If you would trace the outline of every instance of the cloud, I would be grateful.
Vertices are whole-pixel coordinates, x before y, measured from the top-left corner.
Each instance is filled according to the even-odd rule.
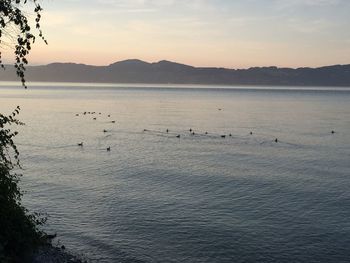
[[[304,19],[296,18],[292,18],[288,20],[288,24],[289,28],[296,32],[309,34],[312,33],[324,33],[329,32],[330,29],[336,25],[331,21],[322,19],[311,20],[305,21]]]
[[[111,0],[97,0],[98,5],[103,5],[119,9],[138,9],[160,7],[173,5],[176,2],[173,0],[164,0],[160,1],[156,0],[117,0],[119,1]]]
[[[317,7],[334,6],[343,3],[343,1],[341,0],[275,0],[274,2],[275,6],[276,6],[281,9],[285,9],[299,7],[306,7],[304,6],[311,7]]]

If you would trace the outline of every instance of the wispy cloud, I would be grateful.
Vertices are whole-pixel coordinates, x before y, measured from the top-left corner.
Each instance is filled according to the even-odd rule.
[[[327,20],[324,19],[308,20],[297,18],[290,18],[292,19],[288,19],[288,24],[289,28],[296,32],[303,33],[311,34],[312,33],[325,33],[329,32],[331,28],[335,26],[334,22]]]
[[[344,3],[344,1],[342,0],[275,0],[274,3],[277,6],[284,9],[284,8],[299,7],[311,6],[316,7],[321,7],[338,5],[339,4]]]

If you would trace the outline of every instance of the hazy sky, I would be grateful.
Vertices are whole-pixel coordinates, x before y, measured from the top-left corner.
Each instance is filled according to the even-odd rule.
[[[301,66],[316,66],[334,64],[350,64],[350,0],[344,0],[43,0],[44,11],[42,25],[50,46],[40,44],[35,47],[30,58],[32,63],[39,64],[54,62],[78,62],[99,65],[106,65],[122,59],[137,58],[151,62],[165,59],[198,66],[219,66],[235,68],[272,65],[296,67]],[[10,62],[8,54],[5,59]]]

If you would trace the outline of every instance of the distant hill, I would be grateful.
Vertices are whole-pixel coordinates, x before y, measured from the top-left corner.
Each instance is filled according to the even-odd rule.
[[[125,60],[106,66],[95,66],[71,63],[57,63],[41,66],[31,66],[27,68],[26,77],[27,81],[60,82],[84,82],[107,83],[129,83],[170,84],[212,84],[235,85],[270,85],[293,86],[346,86],[350,87],[350,65],[338,65],[315,68],[299,68],[255,67],[247,69],[235,69],[194,67],[168,61],[160,61],[156,63],[150,63],[139,60]],[[8,65],[5,71],[0,70],[0,81],[18,81],[12,66]]]

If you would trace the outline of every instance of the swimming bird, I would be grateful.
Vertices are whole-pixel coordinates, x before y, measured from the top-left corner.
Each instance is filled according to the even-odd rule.
[[[250,135],[253,135],[253,132],[251,130]]]
[[[85,115],[88,113],[86,112],[82,113]]]
[[[109,118],[111,115],[108,115]]]
[[[180,138],[180,135],[177,135],[176,138]]]
[[[333,130],[330,132],[333,134],[336,132]]]
[[[167,134],[169,131],[169,129],[166,129]]]
[[[107,149],[105,150],[110,151],[111,149],[111,147],[107,147]]]
[[[108,131],[104,129],[103,132],[106,133]]]
[[[143,131],[145,132],[149,130],[145,129]]]
[[[209,132],[205,132],[206,136],[208,133]]]
[[[221,138],[226,138],[226,135],[221,135]]]
[[[83,142],[79,143],[78,142],[78,146],[82,146],[81,147],[83,146]]]
[[[276,144],[278,141],[277,137],[275,140]]]
[[[77,116],[79,116],[79,114],[74,115]]]
[[[96,118],[93,118],[93,120],[96,120]]]
[[[115,121],[111,121],[111,123],[115,123]]]
[[[232,137],[232,134],[230,132],[229,137]]]

